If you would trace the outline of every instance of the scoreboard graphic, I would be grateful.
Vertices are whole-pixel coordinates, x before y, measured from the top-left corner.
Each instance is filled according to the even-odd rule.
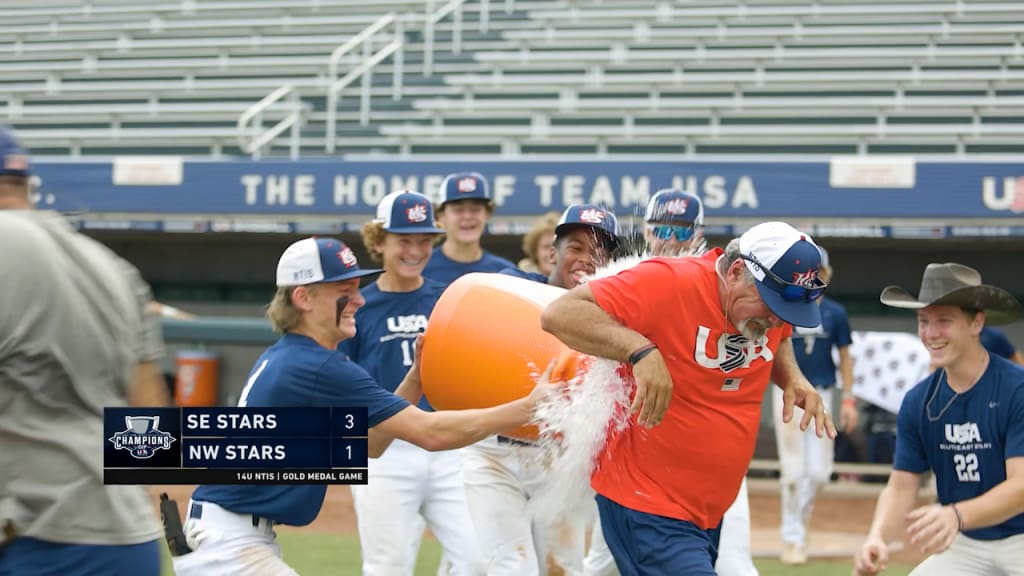
[[[366,408],[246,407],[179,408],[106,408],[104,412],[104,483],[109,484],[367,484],[368,432]]]

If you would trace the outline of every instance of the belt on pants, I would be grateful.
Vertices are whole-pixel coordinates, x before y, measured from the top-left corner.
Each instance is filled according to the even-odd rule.
[[[266,518],[251,514],[246,514],[231,512],[212,502],[191,501],[189,507],[188,518],[198,520],[214,526],[236,530],[257,530],[268,534],[272,533],[274,522]]]
[[[515,446],[520,447],[535,447],[537,446],[534,442],[525,441],[510,437],[501,435],[497,435],[496,439],[499,444],[503,444]]]

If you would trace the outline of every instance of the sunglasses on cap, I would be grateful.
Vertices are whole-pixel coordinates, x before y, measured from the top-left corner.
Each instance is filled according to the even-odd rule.
[[[765,279],[770,280],[767,284],[774,291],[780,294],[785,301],[797,301],[812,302],[820,298],[824,293],[828,285],[816,276],[814,280],[815,284],[811,286],[806,286],[799,284],[788,282],[776,274],[769,268],[765,266],[752,256],[746,255],[740,255],[742,259],[752,263],[765,272]]]
[[[650,229],[654,237],[660,240],[669,240],[673,238],[680,242],[684,242],[692,238],[696,230],[696,226],[692,224],[687,226],[667,225],[651,225]]]

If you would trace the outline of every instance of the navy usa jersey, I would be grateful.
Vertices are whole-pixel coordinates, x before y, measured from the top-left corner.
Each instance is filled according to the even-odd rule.
[[[430,314],[447,285],[425,278],[422,287],[410,292],[387,292],[380,290],[377,281],[361,289],[366,302],[356,313],[357,333],[355,337],[342,343],[340,349],[369,373],[380,386],[391,392],[395,391],[412,365],[414,358],[415,338],[425,331]],[[419,403],[420,409],[433,410],[424,396]]]
[[[267,407],[309,406],[318,407],[368,407],[368,427],[373,427],[409,406],[407,401],[388,392],[378,385],[363,368],[347,359],[344,354],[325,348],[306,336],[286,333],[280,340],[265,351],[256,362],[241,395],[239,406]],[[281,524],[300,526],[308,524],[318,516],[326,493],[326,485],[269,486],[215,485],[201,485],[193,493],[193,500],[212,502],[232,512],[257,515]]]
[[[463,275],[473,272],[496,273],[506,268],[515,268],[515,264],[505,259],[484,251],[481,260],[467,263],[457,262],[444,255],[440,245],[433,250],[430,258],[423,272],[423,276],[441,283],[446,286]]]
[[[935,474],[939,501],[944,505],[978,497],[1006,479],[1006,459],[1024,456],[1024,369],[990,352],[990,363],[980,380],[965,393],[956,395],[948,384],[943,370],[937,371],[909,391],[903,401],[899,412],[894,469],[920,474],[930,468]],[[968,537],[983,540],[994,540],[1024,533],[1024,513],[999,525],[965,532]]]
[[[845,308],[830,298],[824,297],[820,301],[821,322],[817,327],[809,328],[794,326],[792,342],[797,362],[803,374],[817,388],[826,389],[836,385],[836,366],[833,360],[832,347],[841,348],[850,346],[852,342],[849,321]]]

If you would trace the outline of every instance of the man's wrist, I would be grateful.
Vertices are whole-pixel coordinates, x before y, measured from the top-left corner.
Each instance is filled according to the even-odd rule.
[[[964,528],[964,523],[963,516],[961,512],[955,503],[949,505],[949,507],[954,513],[956,518],[957,524],[957,528],[958,532],[963,532]]]
[[[644,358],[658,348],[657,345],[652,342],[646,344],[641,346],[632,352],[627,359],[627,363],[634,366]]]

